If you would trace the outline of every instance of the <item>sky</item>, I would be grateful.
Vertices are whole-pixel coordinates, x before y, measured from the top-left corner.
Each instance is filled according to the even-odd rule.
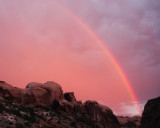
[[[139,104],[140,108],[143,109],[144,105],[148,99],[154,98],[159,96],[160,88],[159,84],[160,82],[159,75],[160,77],[160,24],[160,4],[159,0],[149,1],[151,0],[124,0],[120,1],[106,0],[81,0],[77,1],[73,0],[47,0],[49,1],[37,0],[32,1],[18,0],[12,1],[0,0],[0,71],[0,78],[14,86],[24,88],[30,82],[39,82],[54,81],[58,83],[62,86],[64,92],[69,91],[74,91],[76,98],[83,101],[90,100],[95,100],[102,104],[111,107],[115,114],[124,115],[134,115],[138,114],[135,104],[135,102]],[[80,24],[77,19],[81,21],[87,26],[102,40],[104,45],[108,48],[123,70],[129,81],[138,100],[138,102],[133,100],[124,84],[120,75],[105,51],[95,39],[94,37],[89,34],[84,25]]]

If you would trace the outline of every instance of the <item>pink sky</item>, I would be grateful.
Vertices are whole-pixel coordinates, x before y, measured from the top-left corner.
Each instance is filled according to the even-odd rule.
[[[74,91],[78,100],[84,101],[89,99],[97,101],[108,106],[114,106],[122,104],[122,108],[126,104],[128,110],[129,103],[133,107],[132,100],[123,82],[111,61],[106,55],[104,51],[86,31],[83,27],[78,24],[71,16],[66,14],[63,10],[56,6],[54,1],[16,1],[9,2],[5,1],[0,1],[0,18],[1,16],[0,25],[0,59],[1,57],[0,67],[1,71],[0,76],[1,79],[15,86],[23,88],[30,82],[39,82],[54,81],[60,84],[65,92],[68,91]],[[148,96],[147,93],[151,89],[151,85],[147,84],[147,87],[142,97],[140,93],[144,87],[145,88],[143,80],[148,79],[149,74],[153,74],[147,82],[151,84],[155,83],[155,87],[152,87],[152,93],[155,93],[155,88],[160,89],[157,87],[158,79],[152,79],[153,76],[157,76],[157,72],[152,72],[156,69],[148,69],[147,66],[143,67],[142,72],[137,72],[141,67],[137,68],[145,56],[142,59],[141,54],[133,56],[132,52],[135,52],[135,47],[144,45],[145,40],[133,33],[142,33],[135,28],[130,31],[128,27],[121,22],[116,22],[113,20],[119,13],[118,9],[122,10],[121,16],[126,15],[123,11],[126,6],[132,6],[129,4],[133,4],[132,9],[139,9],[142,3],[138,6],[137,3],[114,2],[108,1],[103,4],[96,1],[83,2],[78,2],[62,0],[61,2],[65,7],[74,12],[77,16],[88,24],[99,37],[104,41],[106,46],[108,46],[119,62],[131,83],[134,90],[140,101],[146,101],[146,97],[151,97],[155,95]],[[137,18],[140,16],[143,11],[138,10],[135,14],[133,19],[138,22]],[[131,26],[136,25],[129,21],[129,16],[123,21]],[[144,7],[149,8],[147,3],[144,2]],[[104,15],[107,15],[109,19],[105,19]],[[137,47],[137,52],[140,53],[139,49]],[[139,44],[139,39],[143,44]],[[116,29],[113,25],[117,26],[118,29]],[[127,59],[132,58],[132,61]],[[109,8],[107,4],[111,5]],[[125,50],[127,48],[132,48],[130,49]],[[151,38],[150,36],[145,38]],[[127,44],[131,39],[131,42]],[[157,43],[153,41],[154,44]]]

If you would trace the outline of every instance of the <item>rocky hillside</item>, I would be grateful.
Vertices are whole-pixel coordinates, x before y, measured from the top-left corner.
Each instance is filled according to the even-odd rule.
[[[87,101],[83,104],[81,101],[77,101],[75,97],[73,92],[63,93],[61,86],[54,82],[47,82],[43,84],[39,83],[29,83],[25,89],[20,89],[12,86],[3,81],[0,81],[0,98],[1,96],[0,103],[0,127],[16,128],[14,127],[21,128],[39,128],[43,127],[48,128],[46,127],[55,128],[53,127],[60,128],[97,128],[119,128],[120,126],[118,121],[116,117],[113,113],[112,110],[105,106],[99,104],[95,101]]]

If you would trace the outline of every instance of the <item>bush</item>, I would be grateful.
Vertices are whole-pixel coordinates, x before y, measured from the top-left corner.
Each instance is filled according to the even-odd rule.
[[[40,128],[49,128],[49,127],[44,125]]]
[[[0,103],[0,113],[2,113],[4,111],[5,107],[4,105]]]
[[[30,126],[32,125],[28,122],[25,122],[24,125],[26,126]]]
[[[77,127],[77,126],[76,122],[72,122],[71,121],[70,126]]]
[[[15,126],[17,128],[23,128],[23,125],[19,123],[16,123]]]

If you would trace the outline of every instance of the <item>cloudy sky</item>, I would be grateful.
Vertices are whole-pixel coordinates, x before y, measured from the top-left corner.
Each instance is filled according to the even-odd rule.
[[[0,78],[15,86],[23,88],[31,81],[44,82],[48,80],[56,81],[58,83],[62,85],[64,91],[74,91],[78,100],[84,101],[88,99],[100,101],[99,102],[113,108],[116,114],[128,114],[132,115],[131,110],[136,115],[135,103],[131,98],[126,89],[123,82],[120,77],[111,61],[96,41],[78,21],[72,15],[72,14],[90,28],[104,43],[113,55],[122,68],[131,84],[139,103],[142,108],[146,101],[151,98],[159,96],[160,88],[159,84],[160,84],[160,28],[160,4],[159,0],[149,1],[151,0],[124,0],[118,1],[114,0],[81,0],[77,1],[73,0],[60,0],[57,2],[53,0],[44,1],[40,0],[31,1],[19,0],[12,1],[0,0],[0,58],[1,56],[0,67],[1,71]],[[116,108],[117,105],[122,107]]]

